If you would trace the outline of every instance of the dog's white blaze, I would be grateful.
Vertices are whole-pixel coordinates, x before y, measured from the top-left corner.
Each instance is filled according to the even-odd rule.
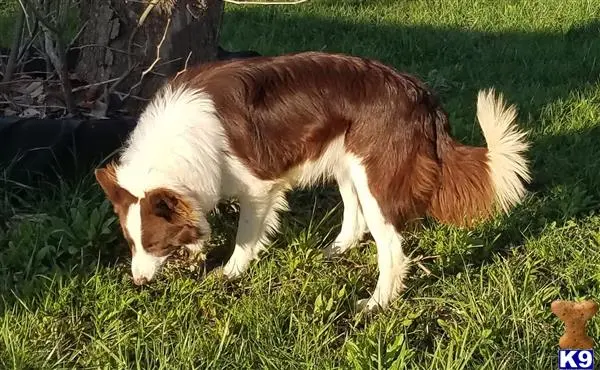
[[[126,226],[128,232],[134,244],[134,250],[131,267],[134,280],[144,278],[149,281],[153,279],[154,276],[167,257],[155,257],[145,251],[142,244],[142,229],[141,220],[140,203],[138,202],[130,205],[127,213]]]

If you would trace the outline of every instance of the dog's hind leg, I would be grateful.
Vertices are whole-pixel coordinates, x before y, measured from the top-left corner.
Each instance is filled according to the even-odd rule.
[[[376,243],[378,260],[379,276],[375,290],[370,298],[361,300],[357,304],[359,309],[365,308],[369,310],[387,307],[398,295],[403,288],[403,280],[407,272],[409,259],[403,254],[402,245],[403,239],[391,220],[386,220],[381,210],[379,202],[370,191],[368,178],[363,165],[357,160],[352,160],[350,167],[352,180],[362,207],[366,223]]]

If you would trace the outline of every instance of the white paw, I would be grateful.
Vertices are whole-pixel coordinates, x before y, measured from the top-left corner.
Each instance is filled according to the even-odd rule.
[[[361,299],[357,301],[356,306],[357,311],[361,312],[375,312],[383,308],[376,300],[371,297],[372,298],[365,299]]]
[[[250,263],[251,259],[247,256],[241,253],[234,253],[230,258],[223,268],[223,274],[227,279],[232,280],[239,278],[247,269]]]
[[[336,240],[324,249],[323,252],[326,257],[329,258],[336,256],[340,256],[350,249],[358,245],[359,244],[358,239],[354,239],[349,241],[346,241],[342,239],[336,238]]]
[[[341,255],[345,252],[345,249],[337,243],[333,242],[324,249],[323,252],[326,258],[330,258]]]
[[[230,280],[234,280],[239,278],[241,276],[245,269],[243,269],[239,266],[234,263],[230,263],[232,262],[230,260],[223,268],[222,272],[226,279]]]

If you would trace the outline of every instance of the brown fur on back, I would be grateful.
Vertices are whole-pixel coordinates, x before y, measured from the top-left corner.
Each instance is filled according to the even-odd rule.
[[[376,61],[350,56],[309,52],[275,57],[261,57],[243,60],[210,63],[187,70],[170,82],[175,86],[183,84],[206,91],[211,95],[221,118],[232,150],[256,176],[262,179],[277,179],[294,167],[319,157],[333,139],[343,135],[346,149],[362,159],[369,179],[370,191],[377,200],[384,216],[400,230],[408,222],[430,214],[442,221],[461,224],[487,214],[491,205],[491,186],[485,162],[486,149],[463,146],[450,139],[447,117],[433,93],[417,78],[397,71]]]
[[[404,228],[405,223],[425,215],[441,182],[442,167],[437,152],[437,136],[447,136],[448,132],[438,132],[435,123],[436,115],[441,109],[436,99],[423,83],[412,76],[398,72],[378,62],[356,57],[315,53],[302,53],[273,58],[266,57],[204,65],[183,73],[173,81],[173,85],[186,84],[207,91],[214,100],[234,152],[260,179],[276,179],[292,168],[306,161],[316,159],[333,139],[344,135],[346,149],[363,160],[369,179],[370,190],[377,199],[385,217],[399,229]]]

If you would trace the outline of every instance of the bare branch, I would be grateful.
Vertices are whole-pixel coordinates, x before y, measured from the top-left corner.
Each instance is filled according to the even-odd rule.
[[[42,25],[42,26],[46,28],[56,35],[60,35],[60,33],[58,29],[50,20],[46,17],[42,16],[42,15],[39,10],[35,5],[31,3],[31,0],[19,0],[22,1],[27,6],[25,7],[29,9],[33,12],[37,19]]]
[[[30,18],[32,18],[27,11],[24,2],[23,4],[23,0],[18,0],[20,7],[23,12],[24,13],[27,27],[30,34],[31,35],[33,35],[33,32],[31,28],[30,22]],[[37,29],[38,22],[34,19],[33,18],[34,27],[36,27]]]
[[[111,47],[106,45],[98,44],[86,44],[84,45],[74,46],[69,49],[77,49],[81,50],[87,48],[94,48],[92,47],[103,48],[109,50],[115,53],[126,54],[127,54],[127,51]]]
[[[185,72],[187,69],[188,63],[190,58],[192,54],[191,50],[190,52],[189,52],[184,65],[184,68],[178,72],[177,73],[175,77],[175,79],[181,74]]]
[[[15,23],[12,43],[7,63],[5,72],[3,77],[2,82],[7,82],[11,80],[15,69],[20,46],[21,46],[22,36],[25,18],[25,13],[21,10],[18,15],[17,22]]]
[[[144,10],[138,21],[137,26],[138,28],[142,26],[145,21],[145,20],[154,7],[156,6],[159,0],[151,0],[147,7]]]
[[[120,78],[116,77],[118,78],[113,78],[105,81],[101,81],[96,83],[89,84],[82,86],[77,87],[72,89],[72,91],[73,93],[88,89],[90,88],[105,85],[116,81]]]
[[[131,92],[126,93],[118,91],[115,91],[114,94],[118,96],[120,100],[124,100],[124,99],[128,98],[143,102],[148,102],[149,100],[148,98],[144,98],[130,93]]]
[[[33,30],[31,31],[30,36],[25,45],[21,50],[17,60],[19,64],[23,63],[23,60],[31,49],[38,38],[40,31],[39,23],[35,22]],[[27,17],[26,13],[25,16]]]
[[[157,62],[161,59],[160,56],[160,49],[162,46],[166,37],[168,30],[170,26],[171,19],[169,18],[168,17],[167,22],[162,37],[156,48],[156,58],[148,68],[142,72],[141,80],[148,72],[149,72],[153,69]]]
[[[66,105],[68,112],[72,114],[75,113],[76,106],[72,91],[71,85],[68,73],[66,59],[66,52],[59,37],[56,37],[56,48],[52,40],[51,32],[49,30],[45,30],[45,50],[60,79]]]
[[[129,93],[125,96],[127,97],[138,87],[141,85],[144,78],[154,67],[161,59],[160,54],[160,48],[162,47],[170,26],[171,19],[169,18],[166,23],[162,37],[160,41],[156,47],[156,57],[149,67],[143,71],[140,77],[140,80],[129,89]]]
[[[113,84],[107,89],[106,94],[109,94],[116,91],[117,87],[126,79],[133,70],[139,66],[139,62],[134,65],[130,65],[130,66],[125,72],[121,74]],[[128,55],[129,59],[131,56],[129,53]]]
[[[71,40],[67,46],[67,50],[71,49],[77,40],[81,35],[89,22],[89,20],[86,20],[75,35]]]
[[[108,88],[105,92],[105,98],[108,99],[108,95],[116,90],[119,86],[129,75],[138,65],[138,62],[134,67],[132,59],[132,48],[134,39],[139,29],[141,28],[150,12],[154,7],[157,4],[158,0],[152,0],[145,9],[132,32],[129,37],[128,42],[127,51],[126,51],[128,62],[128,69],[122,73],[115,83]]]

